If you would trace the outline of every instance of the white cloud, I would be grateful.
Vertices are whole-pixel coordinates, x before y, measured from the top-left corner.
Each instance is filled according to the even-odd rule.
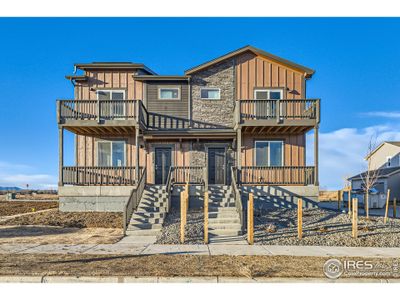
[[[373,117],[390,118],[400,118],[400,112],[398,111],[393,111],[389,112],[385,111],[371,111],[373,112],[369,112],[361,113],[361,116]]]
[[[53,189],[57,187],[57,177],[47,174],[33,174],[32,172],[34,168],[30,166],[21,164],[14,164],[2,161],[0,161],[0,186],[15,186],[25,188],[28,183],[30,188],[37,189]]]
[[[320,186],[330,189],[337,189],[343,187],[344,182],[344,178],[354,175],[366,169],[366,163],[364,159],[367,153],[369,143],[371,138],[376,139],[377,145],[383,141],[388,140],[400,140],[400,127],[397,125],[392,126],[388,125],[379,125],[359,129],[355,128],[344,128],[325,133],[321,132],[319,136],[319,172]],[[313,149],[313,135],[312,133],[307,136],[307,145],[308,149]],[[307,164],[313,165],[313,151],[307,151]]]

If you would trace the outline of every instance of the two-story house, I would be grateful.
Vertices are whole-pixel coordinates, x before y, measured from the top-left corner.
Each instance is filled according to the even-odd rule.
[[[246,46],[192,68],[178,76],[158,75],[143,64],[127,63],[91,63],[74,65],[83,74],[66,76],[74,84],[75,99],[57,101],[60,157],[59,162],[59,185],[60,209],[66,211],[94,210],[99,211],[122,211],[128,209],[128,215],[140,204],[143,192],[174,198],[184,182],[190,182],[192,195],[191,206],[197,206],[204,190],[232,194],[237,210],[250,191],[261,199],[292,202],[297,196],[316,201],[318,195],[318,129],[320,121],[320,100],[306,98],[306,82],[315,74],[313,70],[253,47]],[[75,166],[64,166],[63,133],[65,129],[75,134]],[[314,166],[306,166],[306,132],[314,131]]]

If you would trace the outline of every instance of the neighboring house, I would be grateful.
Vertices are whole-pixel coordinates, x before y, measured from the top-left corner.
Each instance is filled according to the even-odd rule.
[[[385,203],[385,196],[389,188],[391,192],[391,198],[392,200],[395,196],[398,200],[400,196],[400,159],[399,161],[400,153],[400,142],[388,141],[382,143],[368,155],[365,159],[370,161],[372,173],[377,174],[377,179],[373,188],[382,195],[379,206],[382,206],[382,203]],[[363,172],[347,179],[351,182],[351,187],[353,191],[359,191],[363,190],[363,177],[365,179],[367,172]],[[373,208],[373,205],[369,206]]]
[[[312,77],[315,71],[251,46],[246,46],[188,70],[182,76],[158,75],[142,64],[128,63],[100,63],[76,64],[75,68],[82,71],[83,75],[66,76],[74,85],[75,99],[57,101],[60,152],[59,167],[59,185],[60,209],[66,211],[80,210],[123,211],[128,199],[138,204],[145,183],[147,194],[172,196],[174,205],[179,185],[189,181],[192,187],[191,206],[201,205],[200,199],[205,187],[216,194],[220,191],[235,198],[235,206],[240,213],[238,189],[246,196],[250,190],[260,197],[265,196],[277,201],[286,200],[296,201],[299,196],[315,201],[318,195],[318,131],[320,120],[320,99],[306,99],[306,81]],[[64,129],[75,134],[75,166],[65,166],[63,144]],[[314,129],[314,166],[306,166],[306,133]],[[128,202],[128,215],[131,209]]]

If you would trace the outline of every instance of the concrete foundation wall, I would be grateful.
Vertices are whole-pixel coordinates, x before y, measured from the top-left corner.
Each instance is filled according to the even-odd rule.
[[[191,185],[193,186],[189,186],[189,208],[192,209],[203,208],[204,206],[204,186],[198,185]],[[174,208],[180,208],[180,193],[184,190],[184,186],[174,186],[173,193],[172,191],[171,198],[171,206]]]
[[[136,187],[132,186],[63,186],[59,188],[59,210],[65,212],[83,212],[87,211],[108,212],[122,212],[126,203],[130,197],[132,190]]]
[[[319,187],[313,185],[309,186],[242,186],[242,201],[246,205],[249,193],[254,193],[254,205],[255,209],[267,209],[272,207],[287,208],[297,208],[297,201],[300,196],[303,200],[303,206],[309,208],[318,206]]]

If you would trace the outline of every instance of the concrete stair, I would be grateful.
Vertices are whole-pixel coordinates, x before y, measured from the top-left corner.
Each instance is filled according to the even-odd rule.
[[[135,241],[139,243],[143,241],[145,243],[154,243],[157,239],[157,237],[161,231],[163,222],[166,215],[166,208],[168,200],[164,185],[150,185],[145,187],[144,191],[137,210],[132,214],[130,222],[127,228],[126,235],[129,236],[135,237]]]
[[[209,227],[210,243],[221,239],[226,240],[230,238],[236,238],[242,235],[239,215],[236,210],[234,198],[230,186],[217,185],[209,186]]]

